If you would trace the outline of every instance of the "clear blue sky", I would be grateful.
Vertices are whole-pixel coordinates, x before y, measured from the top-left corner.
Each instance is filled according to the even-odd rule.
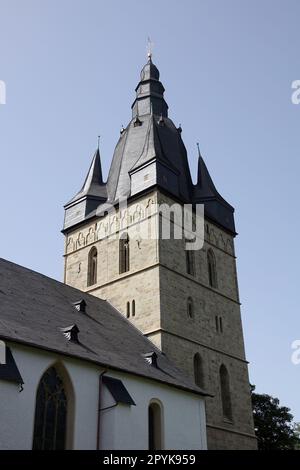
[[[115,0],[0,0],[0,78],[7,84],[7,105],[0,105],[0,160],[1,256],[61,280],[63,265],[62,206],[81,186],[100,132],[102,160],[106,177],[121,125],[128,123],[140,70],[145,63],[147,35],[155,42],[154,61],[160,70],[172,119],[183,127],[183,138],[187,147],[191,168],[195,179],[197,162],[196,143],[199,139],[203,155],[219,191],[236,209],[238,270],[247,356],[250,363],[250,378],[259,391],[278,396],[300,422],[300,367],[291,364],[291,341],[300,338],[299,290],[299,144],[300,106],[291,104],[291,81],[300,79],[299,36],[300,1],[296,0],[200,0],[175,1]]]

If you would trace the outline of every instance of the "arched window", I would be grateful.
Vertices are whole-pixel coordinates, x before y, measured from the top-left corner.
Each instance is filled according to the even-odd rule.
[[[120,239],[119,244],[119,270],[120,274],[129,271],[130,267],[130,258],[129,241],[129,237],[127,233],[124,233]]]
[[[191,297],[189,297],[187,301],[187,314],[189,318],[193,318],[194,316],[194,306],[193,301]]]
[[[149,450],[162,450],[162,410],[160,405],[156,402],[152,402],[149,406],[148,411],[148,424],[149,428],[148,432],[149,444]]]
[[[135,300],[133,300],[132,303],[132,315],[134,318],[135,314]]]
[[[130,316],[130,303],[128,300],[126,307],[126,317],[129,318]]]
[[[189,274],[193,276],[195,275],[195,269],[194,254],[194,250],[186,250],[186,268],[187,274]]]
[[[34,450],[64,450],[66,445],[67,414],[68,408],[68,401],[65,389],[64,384],[55,367],[50,367],[44,374],[41,379],[37,390],[35,416],[34,430],[33,447]]]
[[[201,388],[205,387],[204,386],[204,379],[203,366],[203,362],[201,357],[199,353],[196,353],[194,356],[194,374],[195,384]]]
[[[221,399],[222,403],[223,417],[228,420],[232,421],[232,410],[231,399],[230,386],[229,375],[226,367],[222,364],[220,368],[220,372],[219,373],[220,377]]]
[[[91,286],[97,283],[97,265],[98,255],[96,247],[91,248],[91,249],[89,253],[88,260],[88,281],[86,285]]]
[[[210,248],[207,253],[208,274],[209,281],[209,285],[212,287],[217,288],[218,282],[217,284],[217,279],[216,262],[214,253]]]

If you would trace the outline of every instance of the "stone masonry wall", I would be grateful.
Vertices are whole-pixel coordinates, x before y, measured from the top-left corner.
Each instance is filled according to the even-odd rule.
[[[70,232],[66,235],[65,260],[65,283],[107,300],[123,314],[127,315],[127,302],[130,306],[130,321],[145,334],[181,368],[194,378],[193,359],[195,352],[200,353],[203,363],[205,389],[215,397],[206,399],[209,448],[221,449],[226,448],[255,448],[256,442],[253,437],[253,423],[251,410],[248,373],[244,350],[243,334],[241,321],[233,237],[209,221],[205,221],[204,248],[194,253],[195,274],[190,276],[186,271],[185,240],[158,240],[154,237],[162,220],[156,212],[156,203],[174,204],[173,200],[154,190],[153,193],[130,203],[127,209],[118,209],[115,215],[108,215]],[[233,420],[230,424],[223,419],[220,395],[219,370],[221,364],[225,364],[229,372],[233,414]],[[119,274],[119,235],[126,231],[130,240],[130,269],[128,273]],[[88,262],[88,253],[94,245],[98,250],[97,284],[87,288]],[[215,289],[209,286],[207,264],[207,249],[212,249],[215,255],[219,285]],[[187,298],[193,299],[193,317],[189,318],[187,311]],[[222,321],[222,332],[216,325],[216,317]],[[152,234],[152,238],[145,240],[142,233]],[[132,304],[135,300],[135,316],[132,315]]]

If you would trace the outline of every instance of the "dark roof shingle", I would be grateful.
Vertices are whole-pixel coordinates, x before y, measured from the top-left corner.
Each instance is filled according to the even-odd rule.
[[[60,353],[96,363],[109,368],[120,370],[142,376],[194,392],[205,394],[188,378],[136,328],[119,312],[106,301],[100,299],[38,273],[0,258],[0,338],[9,340]],[[79,342],[68,341],[60,329],[76,323],[79,330],[78,337]],[[155,350],[159,367],[155,368],[148,364],[143,355]],[[86,303],[86,313],[79,312],[73,304],[79,299],[84,299]]]

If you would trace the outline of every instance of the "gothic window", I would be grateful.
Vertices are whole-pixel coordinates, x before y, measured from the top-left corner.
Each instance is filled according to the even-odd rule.
[[[212,287],[217,288],[217,279],[216,262],[214,253],[210,248],[207,253],[208,276],[209,280],[209,285]]]
[[[135,314],[135,300],[133,300],[132,303],[132,315],[134,318]]]
[[[51,367],[46,371],[42,377],[37,390],[34,429],[33,450],[64,450],[66,442],[66,425],[68,402],[62,379],[59,376],[55,367]]]
[[[152,402],[149,406],[148,411],[148,432],[149,446],[149,450],[162,450],[162,410],[160,405],[156,402]]]
[[[88,261],[88,281],[86,285],[91,286],[97,283],[97,265],[98,255],[97,250],[94,246],[89,252]]]
[[[130,303],[128,300],[126,307],[126,317],[129,318],[130,316]]]
[[[195,275],[195,269],[194,254],[194,250],[186,250],[186,269],[187,273],[193,276]]]
[[[204,385],[204,379],[203,366],[203,362],[201,357],[199,353],[196,353],[194,356],[194,377],[196,385],[200,387],[201,389]]]
[[[120,274],[129,271],[130,265],[130,260],[129,255],[130,257],[129,242],[129,238],[127,233],[122,235],[119,242],[119,270]]]
[[[189,318],[193,318],[194,314],[194,308],[193,301],[191,297],[189,297],[187,301],[187,313]]]
[[[231,399],[230,386],[229,375],[226,367],[222,364],[220,368],[220,373],[219,371],[220,378],[221,398],[222,404],[223,418],[232,421],[232,410]]]

